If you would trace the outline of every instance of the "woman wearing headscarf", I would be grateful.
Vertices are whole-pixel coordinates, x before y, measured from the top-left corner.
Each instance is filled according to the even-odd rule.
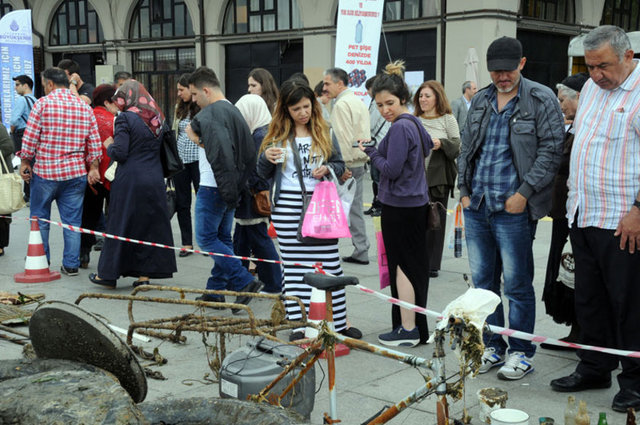
[[[264,259],[273,260],[279,260],[279,256],[268,233],[269,217],[259,215],[254,211],[252,203],[253,198],[252,194],[269,189],[270,185],[268,181],[258,176],[255,169],[241,194],[240,202],[235,213],[236,224],[233,239],[235,254],[241,256],[253,256]],[[254,94],[248,94],[241,97],[235,105],[239,110],[244,118],[252,134],[257,152],[259,150],[271,120],[271,116],[266,103],[261,96]],[[280,294],[282,290],[282,271],[279,264],[259,262],[255,266],[260,281],[264,283],[263,293]],[[249,261],[244,261],[247,268]]]
[[[134,80],[129,80],[118,89],[113,99],[121,112],[115,120],[114,139],[105,141],[109,156],[118,163],[115,178],[111,183],[110,204],[105,232],[119,236],[173,246],[173,238],[169,218],[160,153],[165,118],[160,109],[143,85]],[[97,273],[90,274],[89,278],[93,283],[114,288],[119,277],[136,277],[133,287],[149,283],[149,279],[170,278],[176,270],[175,254],[172,250],[110,239],[106,239],[100,257]]]

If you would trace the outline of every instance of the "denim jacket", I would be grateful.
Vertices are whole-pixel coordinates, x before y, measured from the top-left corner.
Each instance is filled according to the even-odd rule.
[[[274,204],[278,201],[280,192],[282,176],[282,164],[274,164],[268,161],[264,152],[259,157],[257,166],[258,174],[261,178],[268,180],[273,178],[272,195],[272,201]],[[335,136],[332,136],[332,140],[333,148],[331,157],[326,161],[326,165],[332,168],[338,178],[345,172],[346,167],[342,157],[339,145]]]
[[[527,199],[528,211],[531,219],[536,220],[547,215],[551,207],[551,194],[554,178],[561,162],[564,139],[564,120],[556,97],[550,89],[540,84],[521,77],[520,97],[509,123],[510,127],[510,142],[514,164],[521,184],[517,191]],[[473,176],[475,172],[475,163],[484,140],[492,109],[486,94],[487,87],[473,97],[461,137],[461,151],[458,162],[460,197],[470,196]]]

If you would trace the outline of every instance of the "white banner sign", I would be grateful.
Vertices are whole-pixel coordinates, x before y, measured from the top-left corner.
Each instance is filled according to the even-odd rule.
[[[366,80],[373,77],[376,73],[384,0],[340,0],[338,13],[335,60],[335,67],[344,69],[349,77],[349,86],[357,96],[361,98],[365,104],[369,105],[370,100],[365,87]]]
[[[34,79],[32,34],[31,21],[31,9],[10,12],[0,19],[0,70],[2,83],[1,94],[2,122],[9,129],[14,100],[19,96],[14,89],[13,77],[24,74]]]

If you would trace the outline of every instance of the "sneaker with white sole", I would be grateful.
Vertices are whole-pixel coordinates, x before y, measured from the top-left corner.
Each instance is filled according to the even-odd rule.
[[[504,380],[518,380],[534,370],[531,358],[527,358],[523,352],[514,352],[509,354],[504,364],[499,370],[497,374],[498,378]]]
[[[418,345],[420,341],[420,335],[417,327],[409,331],[405,330],[402,326],[398,326],[397,328],[388,333],[382,334],[378,336],[378,341],[384,345],[398,347],[398,346],[409,347],[414,347]]]
[[[478,373],[482,374],[487,372],[494,367],[501,366],[505,363],[504,356],[497,353],[494,347],[485,347],[482,357],[482,363],[479,369]]]

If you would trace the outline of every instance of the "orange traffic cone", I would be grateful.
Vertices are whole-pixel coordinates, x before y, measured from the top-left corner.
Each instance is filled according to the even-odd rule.
[[[268,236],[273,239],[275,239],[277,236],[275,228],[273,224],[273,222],[272,221],[269,225],[268,230]]]
[[[322,321],[326,319],[326,292],[313,287],[312,288],[309,310],[307,321],[319,325]],[[349,354],[350,350],[347,346],[339,342],[335,347],[335,356],[337,357]],[[305,330],[305,339],[310,338],[316,338],[319,332],[316,328],[307,326]],[[328,325],[332,331],[335,331],[332,321]],[[321,358],[326,358],[326,352],[322,353]]]
[[[61,278],[60,272],[54,272],[49,270],[48,264],[40,231],[37,218],[33,217],[29,239],[28,250],[25,265],[25,273],[18,273],[14,275],[14,281],[18,283],[35,283],[48,282]]]

